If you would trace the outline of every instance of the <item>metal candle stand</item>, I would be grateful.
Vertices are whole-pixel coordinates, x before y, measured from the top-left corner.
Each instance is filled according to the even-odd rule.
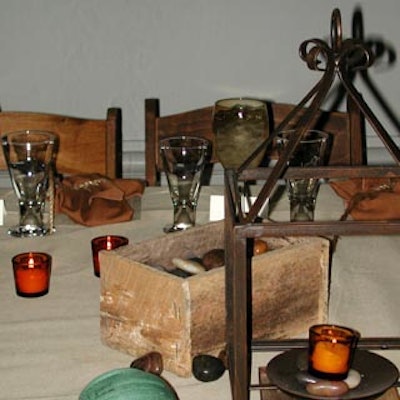
[[[313,39],[303,42],[300,47],[300,55],[310,69],[323,72],[322,78],[297,105],[292,107],[285,117],[277,123],[270,135],[241,166],[238,171],[225,170],[225,216],[226,282],[227,334],[230,379],[233,400],[248,400],[252,387],[250,380],[253,351],[277,350],[277,342],[260,341],[256,343],[251,340],[251,258],[248,251],[248,246],[254,238],[273,236],[325,236],[330,237],[338,235],[400,234],[400,220],[380,221],[356,221],[350,220],[299,222],[275,222],[259,223],[257,217],[263,205],[271,195],[279,178],[323,178],[382,177],[389,173],[396,177],[400,177],[400,151],[352,83],[354,72],[366,70],[374,62],[374,55],[364,42],[358,38],[342,40],[341,12],[336,8],[331,15],[331,46],[319,39]],[[320,122],[322,114],[320,108],[334,81],[337,76],[346,93],[347,103],[346,130],[339,135],[334,137],[331,158],[328,166],[295,168],[287,166],[287,162],[306,131],[313,128]],[[272,168],[246,168],[261,150],[270,147],[277,133],[288,128],[296,129],[297,134],[289,142],[284,152]],[[396,165],[385,167],[368,166],[366,162],[364,136],[364,120],[369,123],[394,159]],[[245,181],[265,181],[256,200],[247,213],[243,212],[240,206],[239,183]],[[378,338],[372,340],[372,348],[381,348],[400,349],[400,338]],[[290,349],[294,341],[281,341],[279,349]],[[335,138],[346,145],[335,147]]]

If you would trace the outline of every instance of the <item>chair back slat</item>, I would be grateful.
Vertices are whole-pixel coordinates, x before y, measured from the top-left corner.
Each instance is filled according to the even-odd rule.
[[[28,112],[20,112],[8,111],[0,112],[0,135],[13,131],[24,130],[41,130],[54,132],[59,138],[56,160],[56,169],[58,173],[65,174],[100,173],[111,178],[122,177],[122,143],[121,120],[121,110],[116,108],[109,108],[106,119],[87,119],[51,114]],[[0,169],[5,170],[7,167],[2,150],[0,156]]]

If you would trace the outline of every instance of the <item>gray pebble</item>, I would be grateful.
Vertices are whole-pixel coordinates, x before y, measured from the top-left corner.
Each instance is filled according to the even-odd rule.
[[[195,261],[182,259],[183,258],[173,258],[172,261],[175,267],[176,267],[192,274],[196,274],[201,273],[206,271],[204,267],[202,265]]]
[[[360,384],[361,380],[361,376],[359,372],[353,369],[350,369],[348,374],[347,378],[342,381],[345,382],[349,388],[349,389],[353,389],[357,387]]]

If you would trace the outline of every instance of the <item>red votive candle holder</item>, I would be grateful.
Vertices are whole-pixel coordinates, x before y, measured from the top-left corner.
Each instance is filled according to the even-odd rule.
[[[17,295],[24,297],[37,297],[42,296],[48,293],[50,280],[52,259],[49,254],[38,252],[25,252],[17,255],[13,257],[12,262],[14,274],[15,286]]]
[[[312,326],[309,330],[309,372],[313,375],[320,378],[330,380],[342,380],[346,378],[351,365],[355,349],[360,336],[358,332],[350,328],[336,325],[327,325],[321,324]]]
[[[128,244],[129,242],[128,238],[121,236],[111,235],[102,236],[94,238],[91,241],[94,273],[95,276],[100,277],[99,251],[104,250],[113,250],[117,248]]]

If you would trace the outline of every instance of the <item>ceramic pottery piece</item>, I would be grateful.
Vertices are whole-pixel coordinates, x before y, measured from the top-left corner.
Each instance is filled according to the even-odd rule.
[[[80,394],[79,400],[171,400],[177,400],[177,397],[172,388],[160,377],[150,373],[134,368],[122,368],[112,370],[100,375],[91,381],[83,390]]]

